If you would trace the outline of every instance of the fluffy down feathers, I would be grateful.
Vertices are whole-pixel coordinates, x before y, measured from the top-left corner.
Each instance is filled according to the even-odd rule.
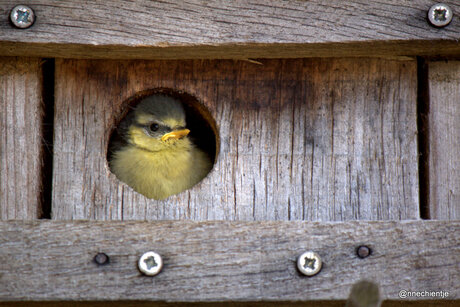
[[[131,111],[119,126],[119,134],[123,140],[124,145],[118,145],[114,148],[110,163],[111,170],[120,180],[126,183],[138,192],[149,198],[162,199],[181,192],[192,187],[204,178],[211,169],[212,164],[208,156],[193,144],[187,136],[174,137],[161,141],[164,134],[186,131],[185,112],[180,102],[171,97],[161,95],[149,96],[139,103],[135,110]]]

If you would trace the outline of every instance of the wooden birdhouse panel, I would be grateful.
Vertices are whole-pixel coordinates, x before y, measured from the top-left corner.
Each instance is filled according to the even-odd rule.
[[[37,219],[41,213],[41,202],[42,180],[41,175],[42,165],[42,72],[41,59],[32,58],[0,57],[0,220],[13,219]]]
[[[381,57],[433,55],[458,55],[459,24],[456,13],[452,24],[440,30],[431,26],[426,19],[428,9],[437,1],[427,0],[405,1],[402,5],[400,0],[327,0],[301,1],[255,0],[251,1],[199,0],[181,1],[180,6],[176,0],[150,1],[129,1],[113,0],[109,6],[106,1],[87,1],[75,6],[75,0],[34,0],[32,6],[40,21],[19,36],[18,31],[8,23],[6,15],[18,3],[11,0],[0,1],[0,11],[5,17],[0,24],[0,53],[6,55],[37,56],[63,58],[145,59],[266,58],[335,57],[377,56]],[[456,0],[444,0],[455,12],[460,11],[460,3]]]
[[[313,223],[273,221],[265,222],[232,222],[220,221],[196,223],[188,221],[121,222],[69,221],[18,222],[0,223],[3,238],[9,243],[7,248],[0,249],[0,258],[9,264],[1,267],[3,285],[0,289],[0,298],[28,301],[71,301],[74,306],[96,306],[91,301],[110,301],[110,306],[161,306],[190,305],[198,305],[197,301],[219,306],[216,302],[240,301],[248,301],[245,306],[343,306],[353,284],[365,278],[379,284],[381,299],[395,301],[402,289],[419,287],[447,293],[448,297],[427,298],[418,302],[411,302],[408,306],[455,306],[456,292],[460,273],[458,269],[459,221],[408,221]],[[165,265],[161,273],[154,277],[143,276],[136,268],[136,263],[147,248],[153,248],[163,256]],[[295,265],[296,255],[313,248],[322,256],[323,268],[318,275],[307,277],[300,274]],[[356,245],[368,241],[374,253],[364,260],[356,256]],[[97,265],[92,258],[98,252],[105,252],[112,259],[108,265]],[[407,300],[397,302],[392,306],[405,306]]]
[[[351,59],[301,59],[245,61],[222,60],[138,61],[56,60],[55,127],[53,177],[53,219],[88,219],[113,220],[148,219],[237,220],[304,220],[327,221],[367,219],[372,220],[394,220],[415,219],[419,218],[416,125],[416,62],[412,60]],[[195,96],[209,111],[216,123],[218,134],[218,155],[212,171],[201,183],[189,190],[162,201],[148,199],[117,179],[108,169],[107,148],[111,132],[127,107],[127,101],[136,94],[153,88],[168,88]]]
[[[451,220],[460,219],[460,103],[460,62],[456,61],[444,61],[442,62],[430,62],[428,68],[429,76],[428,74],[429,85],[427,86],[429,93],[428,128],[429,133],[427,146],[429,146],[428,173],[428,182],[430,182],[429,197],[430,210],[431,218],[436,219]]]

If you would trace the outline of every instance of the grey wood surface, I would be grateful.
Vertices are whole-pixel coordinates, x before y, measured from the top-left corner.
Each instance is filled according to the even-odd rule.
[[[170,302],[133,301],[122,301],[35,301],[27,301],[27,307],[127,307],[125,306],[134,307],[343,307],[346,302],[339,300],[330,301],[326,300],[307,301],[303,302],[296,301],[252,302],[212,302],[208,303],[192,302],[187,303],[183,302],[178,303]],[[456,307],[458,304],[458,300],[447,300],[421,300],[415,301],[389,300],[383,302],[382,307],[439,307],[443,306],[448,307]],[[0,302],[0,306],[5,307],[13,307],[24,306],[24,301],[10,301],[8,302]]]
[[[235,58],[337,56],[378,56],[460,54],[460,22],[460,3],[455,0],[445,0],[455,12],[453,21],[447,28],[439,29],[431,26],[426,19],[427,11],[435,2],[431,0],[368,0],[349,0],[279,1],[275,0],[231,1],[219,0],[207,1],[193,0],[177,2],[173,0],[157,1],[103,1],[78,2],[70,0],[39,0],[30,4],[37,16],[37,22],[27,30],[16,29],[8,21],[7,16],[12,7],[18,4],[15,0],[0,1],[0,54],[30,56],[84,58],[131,58],[146,59]]]
[[[188,303],[182,302],[178,303],[170,302],[133,301],[123,301],[40,301],[27,301],[27,307],[127,307],[125,306],[133,307],[343,307],[345,303],[342,301],[321,301],[295,302],[291,301],[285,302],[275,301],[277,302],[230,302],[216,302],[206,303],[194,302]],[[443,306],[448,307],[456,307],[459,301],[451,300],[409,301],[393,300],[383,302],[382,307],[439,307]],[[0,302],[0,306],[5,307],[13,307],[24,306],[24,301],[11,301],[9,302]]]
[[[34,219],[40,215],[41,170],[42,144],[42,71],[40,59],[30,58],[0,57],[0,220],[9,219]]]
[[[458,286],[460,278],[460,221],[405,221],[328,223],[324,222],[208,222],[174,221],[142,222],[55,221],[27,222],[0,222],[0,300],[140,300],[163,301],[285,301],[346,300],[353,284],[362,279],[367,279],[379,284],[382,298],[386,300],[399,300],[399,290],[418,291],[447,291],[449,300],[458,299]],[[322,259],[323,267],[318,275],[311,277],[302,276],[296,269],[296,258],[306,250],[316,251]],[[164,263],[163,271],[155,277],[144,276],[137,270],[137,261],[142,254],[150,249],[162,255]],[[364,243],[373,251],[369,257],[362,259],[357,257],[356,248]],[[97,265],[92,259],[99,252],[106,253],[110,259],[109,265]],[[430,300],[426,297],[417,299]]]
[[[416,61],[395,61],[376,59],[301,59],[295,60],[261,60],[259,64],[242,61],[215,60],[165,61],[113,61],[57,60],[56,65],[56,89],[53,194],[53,219],[137,220],[180,219],[205,220],[314,220],[318,221],[351,220],[394,220],[415,219],[419,218],[416,130]],[[220,153],[212,171],[204,180],[192,189],[162,201],[149,200],[118,180],[108,169],[106,154],[110,132],[126,107],[125,101],[140,91],[158,87],[165,87],[187,92],[199,99],[215,118],[220,135]]]
[[[430,62],[428,67],[429,77],[429,162],[428,166],[430,187],[429,198],[431,218],[436,219],[451,220],[460,219],[460,61],[448,61],[446,62]]]

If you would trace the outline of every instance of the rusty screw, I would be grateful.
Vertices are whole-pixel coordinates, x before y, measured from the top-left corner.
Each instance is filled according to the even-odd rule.
[[[107,254],[103,253],[99,253],[94,257],[94,261],[99,265],[105,265],[109,263],[110,261],[110,260]]]
[[[30,7],[23,5],[17,5],[11,10],[10,15],[10,20],[14,26],[21,29],[25,29],[30,27],[31,26],[32,26],[35,21],[35,16],[34,12]]]
[[[161,256],[153,251],[151,251],[144,253],[140,258],[138,263],[138,267],[141,272],[145,275],[150,276],[154,276],[158,274],[161,270],[163,266],[163,262]]]
[[[453,14],[453,12],[449,6],[443,3],[437,3],[430,8],[428,12],[428,19],[431,24],[436,27],[444,27],[448,25],[452,20]]]
[[[297,267],[299,271],[303,274],[307,276],[313,276],[317,274],[318,274],[322,267],[322,261],[320,257],[317,253],[311,251],[307,251],[298,257],[297,262]]]
[[[359,258],[365,258],[369,256],[371,252],[370,248],[366,246],[362,245],[357,248],[357,254]]]

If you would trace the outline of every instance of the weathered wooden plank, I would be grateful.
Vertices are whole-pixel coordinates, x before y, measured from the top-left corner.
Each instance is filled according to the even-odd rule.
[[[259,307],[257,306],[266,307],[343,307],[344,302],[340,301],[321,301],[299,302],[215,302],[205,303],[195,302],[191,303],[179,302],[181,303],[167,302],[137,301],[27,301],[27,307]],[[453,301],[406,301],[404,306],[402,303],[395,301],[388,302],[382,305],[384,307],[392,307],[417,306],[428,307],[451,306]],[[0,306],[12,307],[23,306],[26,304],[22,301],[10,301],[8,302],[0,302]]]
[[[19,30],[9,24],[6,16],[17,3],[10,0],[0,2],[0,15],[4,16],[0,22],[0,54],[51,57],[96,58],[188,59],[193,58],[252,58],[267,57],[271,58],[316,57],[426,55],[447,55],[460,53],[460,24],[458,15],[454,13],[454,19],[448,27],[440,29],[431,26],[426,19],[426,13],[434,1],[428,0],[405,1],[393,0],[349,0],[345,2],[338,0],[294,1],[259,0],[251,1],[225,1],[221,0],[205,1],[194,0],[178,3],[172,0],[156,2],[146,1],[112,1],[110,5],[101,0],[82,3],[69,0],[39,0],[31,4],[37,16],[37,22],[28,30]],[[455,13],[460,11],[460,3],[454,0],[446,0]]]
[[[344,302],[340,301],[321,301],[299,302],[213,302],[204,303],[196,302],[179,302],[181,303],[167,302],[137,301],[27,301],[27,306],[30,307],[123,307],[127,306],[132,307],[255,307],[259,306],[266,307],[343,307]],[[393,301],[383,305],[383,307],[396,307],[413,306],[428,307],[451,306],[453,301],[448,301],[444,300],[443,302],[437,301],[414,301],[410,302],[406,301],[406,305]],[[24,306],[26,302],[20,301],[11,301],[7,302],[0,302],[0,306],[15,307],[20,306]]]
[[[170,303],[166,302],[132,301],[103,301],[105,302],[96,301],[86,302],[88,301],[70,302],[66,301],[50,302],[45,301],[37,302],[27,302],[27,306],[34,307],[122,307],[126,306],[135,307],[216,307],[259,307],[257,306],[269,307],[340,307],[344,306],[344,302],[340,301],[322,301],[300,302],[234,302],[230,303],[226,302],[198,303],[200,302],[190,303]],[[382,305],[382,307],[437,307],[444,306],[455,307],[458,302],[446,300],[440,301],[441,300],[433,301],[385,301]],[[16,302],[0,302],[0,306],[6,306],[10,307],[23,306],[24,302],[18,301]]]
[[[33,219],[38,217],[41,211],[40,204],[41,178],[42,142],[42,71],[40,59],[30,58],[0,57],[0,220],[11,219]]]
[[[101,220],[142,219],[245,220],[353,220],[358,219],[385,220],[415,219],[419,217],[416,130],[416,65],[414,61],[394,61],[374,59],[305,59],[301,60],[261,60],[262,65],[238,61],[111,61],[57,60],[54,156],[53,219],[97,219]],[[149,200],[118,180],[109,170],[106,159],[109,134],[116,120],[126,107],[124,101],[138,92],[155,87],[165,87],[187,92],[198,98],[209,110],[216,120],[220,136],[220,152],[213,170],[202,182],[190,190],[162,201]]]
[[[45,301],[35,302],[27,301],[27,307],[122,307],[126,306],[135,307],[259,307],[309,307],[340,307],[344,306],[344,301],[321,301],[299,302],[231,302],[233,303],[225,302],[199,303],[200,302],[188,303],[151,302],[149,301],[80,301],[77,302],[73,301],[55,301],[51,302]],[[381,307],[437,307],[444,306],[455,307],[458,302],[449,300],[413,301],[385,301]],[[0,306],[15,307],[20,306],[24,306],[24,302],[17,301],[15,302],[0,302]]]
[[[126,306],[135,307],[259,307],[257,306],[266,307],[343,307],[346,302],[340,301],[320,301],[298,302],[288,301],[290,302],[240,302],[218,302],[204,303],[196,302],[188,303],[182,302],[178,303],[164,302],[138,301],[50,301],[27,301],[27,307],[122,307]],[[382,307],[438,307],[442,306],[455,307],[458,302],[450,300],[410,301],[393,300],[383,302]],[[0,302],[0,306],[15,307],[20,306],[24,306],[24,302],[19,301],[11,302]]]
[[[460,281],[460,221],[443,222],[435,221],[319,223],[295,222],[201,222],[179,221],[139,222],[53,222],[0,222],[0,300],[133,300],[168,301],[288,301],[346,300],[353,284],[362,279],[369,279],[379,284],[383,300],[399,300],[399,290],[418,291],[444,291],[449,293],[448,300],[458,299],[458,285]],[[296,257],[306,250],[317,251],[324,263],[321,273],[312,277],[304,277],[296,269]],[[162,256],[164,263],[163,271],[155,277],[144,277],[137,269],[138,258],[148,250],[154,250]],[[356,248],[364,243],[373,250],[369,257],[362,259],[356,256]],[[99,251],[109,255],[110,263],[98,266],[92,259]],[[423,300],[436,299],[424,296]]]
[[[446,62],[429,62],[428,66],[429,78],[429,159],[428,164],[430,188],[429,193],[430,215],[432,219],[445,219],[449,220],[460,219],[460,62],[456,61],[448,61]]]

